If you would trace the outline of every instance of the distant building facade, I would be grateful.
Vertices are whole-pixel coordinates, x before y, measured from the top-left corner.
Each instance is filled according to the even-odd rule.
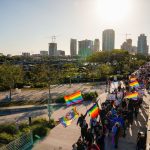
[[[27,57],[31,56],[30,55],[30,53],[28,52],[22,52],[22,56]]]
[[[57,56],[65,56],[65,51],[61,50],[57,50]]]
[[[100,43],[99,39],[95,39],[94,41],[94,45],[93,50],[95,52],[100,50]]]
[[[115,47],[114,48],[115,44],[115,31],[112,29],[106,29],[108,30],[104,30],[102,36],[102,41],[103,39],[102,44],[102,50],[105,51],[110,51],[114,49]]]
[[[48,51],[42,50],[41,52],[40,50],[40,55],[43,56],[48,56]]]
[[[121,45],[121,49],[126,50],[130,52],[132,49],[132,39],[128,39]]]
[[[137,47],[136,46],[132,46],[132,39],[126,39],[126,41],[121,45],[121,49],[124,50],[126,50],[131,54],[135,55],[137,52]]]
[[[71,39],[70,42],[70,55],[72,56],[76,56],[77,54],[77,40],[75,39]]]
[[[49,56],[57,56],[57,43],[49,43]]]
[[[93,52],[93,41],[89,40],[86,39],[86,40],[79,41],[78,44],[79,48],[77,49],[79,49],[78,54],[80,56],[86,58],[84,57],[90,56]]]
[[[147,44],[147,36],[144,35],[146,34],[140,34],[140,36],[138,36],[137,50],[138,55],[139,54],[148,55],[148,51],[149,47]]]

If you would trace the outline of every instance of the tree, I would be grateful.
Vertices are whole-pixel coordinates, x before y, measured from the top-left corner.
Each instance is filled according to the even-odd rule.
[[[107,64],[103,64],[99,66],[98,69],[98,73],[99,73],[101,77],[108,77],[108,75],[109,75],[113,72],[113,68],[109,65]]]
[[[4,64],[0,66],[0,82],[2,87],[9,88],[10,92],[10,96],[9,97],[11,101],[11,89],[14,88],[17,83],[23,80],[23,74],[22,67],[14,65],[6,64]]]
[[[78,71],[77,67],[73,64],[69,63],[71,64],[64,64],[62,72],[64,77],[65,78],[69,78],[70,86],[71,88],[71,81],[73,77],[77,76],[77,71]]]

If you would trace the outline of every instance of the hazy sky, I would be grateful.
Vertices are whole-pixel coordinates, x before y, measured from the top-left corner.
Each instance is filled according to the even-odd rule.
[[[116,37],[115,47],[120,49],[120,46],[125,39],[125,34],[130,33],[131,35],[127,37],[133,39],[133,44],[137,46],[137,36],[141,33],[145,33],[148,37],[148,43],[150,46],[150,0],[0,0],[0,52],[7,54],[20,54],[27,51],[33,53],[39,53],[40,50],[48,50],[48,42],[51,42],[51,36],[56,35],[56,41],[58,44],[58,49],[65,50],[68,55],[70,52],[70,38],[77,38],[78,40],[99,38],[102,44],[102,30],[109,28],[115,29]]]

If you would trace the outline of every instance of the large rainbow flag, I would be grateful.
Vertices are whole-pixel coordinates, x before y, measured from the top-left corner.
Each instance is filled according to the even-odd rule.
[[[130,99],[137,100],[139,94],[137,93],[139,92],[135,92],[133,93],[129,93],[124,97]]]
[[[136,80],[132,82],[128,85],[131,87],[139,87],[139,85],[138,80],[137,82]]]
[[[78,91],[70,95],[64,96],[64,98],[66,102],[67,106],[68,106],[82,102],[83,100],[82,96],[80,91]]]
[[[91,118],[96,118],[99,114],[100,110],[98,106],[96,105],[98,104],[94,104],[87,112],[90,114]]]
[[[137,80],[137,78],[135,77],[130,77],[130,81],[132,82]]]
[[[60,118],[59,121],[64,127],[66,127],[70,125],[72,121],[76,119],[77,117],[78,119],[79,114],[76,109],[76,107],[75,107],[73,108],[72,108],[70,112],[68,112],[65,116]]]

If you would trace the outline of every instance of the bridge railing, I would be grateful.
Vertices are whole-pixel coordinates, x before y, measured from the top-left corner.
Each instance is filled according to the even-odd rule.
[[[149,103],[149,107],[148,116],[147,129],[147,137],[146,146],[146,150],[150,150],[150,101]]]
[[[1,147],[0,150],[25,150],[32,146],[33,144],[33,136],[31,131],[30,133],[22,135],[21,137],[11,142],[5,146]]]

